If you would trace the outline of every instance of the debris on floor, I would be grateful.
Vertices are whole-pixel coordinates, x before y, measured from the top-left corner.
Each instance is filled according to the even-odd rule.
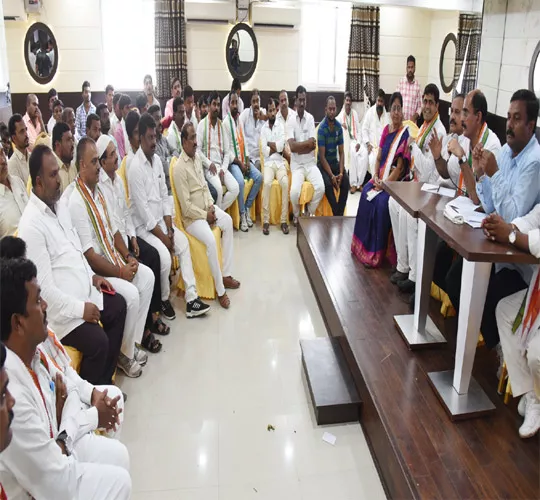
[[[273,431],[275,431],[275,427],[273,425],[269,424],[268,423],[267,430],[268,432]]]
[[[328,432],[325,432],[323,435],[322,440],[332,445],[335,445],[336,441],[336,436]]]

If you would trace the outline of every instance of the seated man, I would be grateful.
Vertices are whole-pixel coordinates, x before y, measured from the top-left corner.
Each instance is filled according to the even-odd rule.
[[[52,105],[52,115],[47,125],[47,130],[50,136],[51,135],[55,124],[61,120],[61,116],[64,109],[64,105],[62,101],[56,98]]]
[[[43,295],[49,305],[51,327],[64,344],[78,349],[83,355],[80,371],[81,377],[93,384],[110,384],[116,367],[125,325],[126,305],[124,298],[119,294],[102,293],[103,289],[110,293],[113,287],[103,278],[92,272],[83,254],[80,239],[73,228],[67,204],[58,202],[61,194],[58,164],[51,150],[45,146],[37,146],[30,159],[30,173],[32,180],[33,191],[19,223],[19,235],[28,245],[28,256],[39,267],[38,279]]]
[[[291,153],[291,161],[292,183],[290,194],[290,200],[293,207],[293,225],[297,226],[300,209],[299,201],[302,185],[306,180],[314,186],[314,194],[308,206],[308,212],[313,216],[324,194],[325,188],[321,173],[317,166],[315,155],[316,140],[314,119],[312,115],[305,110],[306,102],[306,88],[300,85],[296,90],[297,113],[295,120],[294,127],[286,131]]]
[[[87,118],[86,123],[86,136],[89,136],[92,140],[97,141],[101,133],[101,122],[100,118],[97,113],[90,113]],[[96,110],[97,112],[97,107]]]
[[[195,109],[194,92],[191,86],[187,85],[184,89],[183,94],[185,110],[185,118],[187,124],[188,122],[194,125],[195,131],[197,130],[198,122],[196,115]]]
[[[61,184],[61,192],[64,192],[65,190],[77,176],[77,170],[73,161],[75,148],[74,147],[74,140],[69,126],[63,122],[58,122],[53,129],[52,140],[54,153],[59,167],[59,176]]]
[[[118,441],[83,430],[77,426],[76,417],[80,410],[79,389],[68,382],[52,361],[38,346],[47,339],[47,303],[41,296],[36,267],[30,260],[14,259],[0,261],[0,274],[2,283],[9,284],[0,290],[2,307],[0,311],[1,338],[7,349],[6,365],[10,378],[10,390],[17,401],[17,405],[12,424],[12,439],[10,445],[0,456],[0,480],[8,498],[22,498],[29,495],[35,498],[73,499],[98,498],[130,499],[131,483],[129,472],[129,456],[126,448]],[[111,402],[113,412],[109,411],[104,426],[109,427],[118,416],[117,398]],[[100,405],[107,406],[102,398]]]
[[[171,84],[171,97],[166,103],[164,118],[172,118],[173,114],[173,105],[174,99],[182,95],[182,88],[180,80],[178,77],[173,77]]]
[[[28,147],[30,152],[33,150],[34,144],[41,132],[45,132],[45,127],[39,105],[39,100],[35,94],[28,94],[26,102],[26,114],[23,116],[23,120],[27,128],[28,133],[29,145]]]
[[[270,191],[273,180],[276,178],[282,190],[281,225],[281,229],[284,234],[289,234],[288,219],[289,195],[289,187],[287,171],[282,154],[285,144],[285,130],[281,124],[276,121],[277,102],[272,98],[270,98],[267,110],[268,120],[264,125],[261,131],[261,143],[264,160],[263,215],[263,234],[268,235],[269,231],[270,195]]]
[[[3,149],[0,149],[0,239],[6,236],[14,234],[18,227],[19,221],[26,205],[28,201],[28,197],[26,188],[21,179],[8,173],[8,163]]]
[[[250,215],[250,210],[260,188],[260,184],[262,176],[258,169],[251,164],[244,132],[243,125],[239,118],[239,110],[238,105],[239,99],[236,93],[231,93],[229,100],[229,113],[225,118],[224,127],[228,133],[231,147],[230,155],[232,161],[229,167],[230,171],[238,183],[239,187],[239,192],[238,199],[240,215],[240,231],[247,232],[253,225]],[[254,183],[247,199],[244,204],[244,194],[245,184],[244,177],[254,179]]]
[[[111,126],[110,113],[106,103],[100,103],[96,108],[96,113],[100,120],[100,124],[101,134],[105,135],[109,135],[111,130]],[[114,138],[111,134],[111,138],[115,139]]]
[[[29,141],[26,124],[20,114],[15,114],[10,117],[8,124],[9,134],[12,142],[15,147],[11,156],[8,162],[8,170],[11,175],[19,177],[25,186],[27,185],[29,174],[29,168],[28,164],[29,158]]]
[[[123,123],[124,128],[126,133],[125,152],[126,161],[125,166],[127,176],[131,163],[140,146],[139,130],[138,127],[140,118],[140,114],[135,110],[131,110],[127,115]]]
[[[356,110],[352,109],[352,92],[346,91],[344,95],[344,103],[342,109],[335,119],[342,125],[344,138],[345,169],[351,176],[350,167],[350,162],[352,154],[356,151],[356,145],[361,144],[361,132],[359,120]]]
[[[197,105],[198,104],[197,108],[199,113],[199,116],[197,116],[199,122],[205,118],[207,116],[208,112],[208,106],[207,97],[203,95],[199,98]]]
[[[279,110],[276,117],[276,121],[281,125],[285,133],[285,137],[288,138],[288,130],[292,131],[294,129],[296,116],[296,112],[292,109],[289,106],[288,94],[286,90],[281,90],[279,97]],[[288,142],[286,141],[283,153],[283,157],[290,165],[291,159],[290,148]]]
[[[213,185],[217,193],[217,205],[223,210],[227,210],[238,196],[239,192],[239,185],[229,170],[229,166],[231,162],[231,157],[229,141],[224,127],[221,121],[218,117],[220,105],[220,98],[218,92],[214,91],[209,95],[209,104],[210,108],[209,113],[205,118],[200,121],[197,130],[197,150],[201,157],[207,181]],[[223,186],[227,187],[227,193],[223,194]]]
[[[363,119],[361,134],[361,144],[360,142],[352,146],[350,152],[350,170],[349,170],[351,189],[351,195],[362,188],[367,172],[373,175],[379,147],[380,140],[385,126],[389,124],[389,117],[385,107],[385,94],[383,90],[379,89],[375,106],[371,106],[367,111]]]
[[[349,192],[349,179],[347,174],[344,170],[344,147],[343,130],[340,122],[335,119],[336,111],[336,104],[334,96],[329,96],[326,102],[325,117],[318,127],[318,166],[321,172],[324,183],[326,196],[330,204],[334,216],[343,216]],[[334,189],[339,189],[339,198],[337,201]]]
[[[126,155],[128,151],[127,147],[129,142],[126,131],[125,120],[127,116],[131,109],[131,98],[127,95],[123,94],[120,98],[118,105],[121,115],[121,121],[116,127],[114,132],[114,136],[117,142],[118,152],[121,161]]]
[[[137,235],[155,248],[160,255],[161,267],[161,285],[163,309],[170,315],[169,308],[172,309],[169,302],[170,288],[169,278],[172,260],[171,255],[179,257],[180,268],[185,285],[185,298],[187,303],[186,316],[189,318],[206,314],[211,307],[203,302],[198,297],[188,241],[184,234],[173,225],[171,214],[172,209],[165,182],[165,178],[161,161],[155,153],[156,145],[156,124],[153,118],[147,113],[140,118],[139,125],[140,148],[135,155],[131,164],[128,178],[129,190],[136,227]]]
[[[171,150],[175,150],[180,153],[182,150],[181,131],[186,120],[186,115],[184,101],[182,97],[176,97],[173,102],[173,119],[169,127],[167,137],[167,141]],[[164,169],[167,165],[169,164],[164,164]]]
[[[155,278],[151,270],[138,262],[136,258],[128,249],[111,215],[103,195],[98,186],[100,166],[98,152],[94,141],[87,136],[80,140],[78,147],[78,159],[79,175],[76,180],[68,202],[72,222],[81,242],[83,252],[93,271],[108,278],[115,291],[124,297],[127,307],[125,326],[121,351],[117,364],[128,377],[136,378],[142,374],[142,367],[147,363],[147,355],[138,349],[135,344],[149,345],[143,341],[143,332],[146,336],[151,335],[149,330],[145,328]],[[155,352],[160,351],[160,346],[156,346]]]
[[[112,104],[113,102],[113,107],[110,112],[111,120],[111,126],[110,131],[111,135],[115,136],[116,130],[120,123],[122,119],[122,115],[121,111],[119,107],[119,102],[122,95],[121,93],[115,93],[113,99]]]
[[[15,401],[9,390],[9,379],[5,365],[7,353],[6,349],[3,343],[0,343],[0,455],[9,445],[12,438],[12,432],[11,425],[14,416],[13,411]],[[7,498],[7,497],[0,483],[0,498]]]
[[[47,123],[46,130],[49,135],[50,135],[55,124],[54,114],[53,103],[59,99],[56,89],[52,88],[47,92],[47,99],[49,110],[51,113],[51,117]]]
[[[147,96],[143,93],[141,93],[137,95],[135,103],[136,103],[136,107],[138,110],[140,114],[146,113],[149,105]]]
[[[222,307],[229,308],[230,300],[225,292],[225,288],[238,289],[241,284],[231,276],[233,257],[233,230],[231,216],[214,205],[207,187],[200,158],[196,153],[196,135],[194,126],[190,123],[185,125],[182,131],[182,153],[175,168],[174,181],[181,208],[183,224],[187,232],[205,244],[219,302]],[[220,266],[215,238],[210,228],[216,223],[222,232],[223,259],[223,274]]]

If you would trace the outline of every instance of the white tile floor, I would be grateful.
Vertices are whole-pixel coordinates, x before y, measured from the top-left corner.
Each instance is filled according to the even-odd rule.
[[[315,423],[302,372],[299,339],[326,336],[326,331],[296,246],[296,231],[285,237],[273,226],[269,237],[264,237],[258,225],[255,231],[235,234],[235,276],[242,281],[242,288],[230,293],[231,307],[227,312],[215,304],[208,318],[188,320],[181,314],[183,302],[176,299],[177,319],[171,322],[171,335],[163,339],[164,349],[159,355],[152,355],[142,377],[135,380],[121,380],[123,390],[129,394],[122,439],[130,451],[134,499],[139,500],[259,500],[381,499],[385,496],[359,423],[319,428]],[[337,436],[337,443],[332,446],[321,441],[325,430]],[[355,214],[358,195],[354,195],[350,213]],[[267,430],[269,423],[276,428],[272,433]]]

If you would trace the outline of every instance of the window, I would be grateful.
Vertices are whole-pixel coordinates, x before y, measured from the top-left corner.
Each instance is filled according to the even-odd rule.
[[[351,4],[344,2],[337,2],[322,1],[302,4],[302,15],[300,32],[301,38],[301,83],[311,90],[345,90],[347,64],[350,32],[351,14]]]
[[[102,35],[104,59],[104,67],[106,83],[111,83],[117,88],[125,90],[142,90],[144,75],[151,74],[155,85],[155,51],[154,0],[101,0]]]

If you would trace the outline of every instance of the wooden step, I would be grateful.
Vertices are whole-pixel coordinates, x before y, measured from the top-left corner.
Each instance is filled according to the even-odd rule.
[[[361,402],[352,375],[345,359],[344,354],[337,338],[327,337],[329,338],[308,339],[300,341],[303,364],[315,413],[317,424],[324,425],[359,421]]]

